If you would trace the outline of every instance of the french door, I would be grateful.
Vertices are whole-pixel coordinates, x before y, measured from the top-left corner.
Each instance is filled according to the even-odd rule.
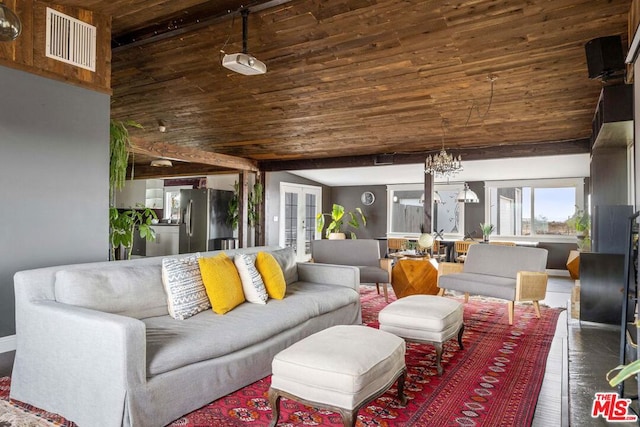
[[[279,244],[283,247],[293,247],[296,253],[296,259],[301,262],[308,261],[311,256],[311,241],[320,238],[320,233],[316,233],[316,215],[321,212],[322,202],[322,187],[287,183],[280,183],[280,216],[281,220],[279,230]]]

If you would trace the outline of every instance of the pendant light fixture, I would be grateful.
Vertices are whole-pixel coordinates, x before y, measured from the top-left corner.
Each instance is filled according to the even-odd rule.
[[[476,193],[470,189],[467,183],[465,181],[463,190],[462,190],[457,194],[456,199],[457,202],[468,203],[479,203],[479,199]]]
[[[155,167],[172,167],[173,165],[171,161],[167,159],[155,159],[151,161],[150,166]]]
[[[7,42],[13,41],[20,35],[22,27],[20,20],[16,14],[10,9],[2,3],[0,3],[0,41]]]

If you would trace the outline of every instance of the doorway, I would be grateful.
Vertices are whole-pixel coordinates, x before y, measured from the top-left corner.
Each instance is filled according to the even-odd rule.
[[[321,187],[298,184],[280,183],[280,212],[279,245],[283,247],[293,247],[296,254],[297,261],[302,262],[308,261],[311,257],[311,241],[322,236],[316,230],[316,215],[321,212],[322,202],[322,191]]]

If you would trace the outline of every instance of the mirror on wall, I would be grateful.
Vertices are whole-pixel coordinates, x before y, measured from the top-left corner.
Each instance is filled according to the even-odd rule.
[[[460,186],[440,185],[434,186],[440,197],[440,203],[434,203],[433,220],[433,230],[443,233],[450,234],[463,234],[463,221],[464,203],[456,202],[456,197],[460,190]]]

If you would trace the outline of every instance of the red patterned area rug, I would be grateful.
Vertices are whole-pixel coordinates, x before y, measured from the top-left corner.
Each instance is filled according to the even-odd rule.
[[[442,358],[443,376],[438,378],[435,366],[435,351],[432,345],[408,343],[406,359],[408,371],[405,391],[409,399],[406,407],[400,407],[395,399],[397,392],[395,385],[385,394],[359,411],[357,427],[496,426],[523,426],[531,424],[546,365],[546,361],[560,310],[541,306],[542,318],[537,320],[532,305],[517,304],[513,326],[509,326],[505,303],[472,298],[465,306],[465,332],[463,338],[464,350],[459,350],[455,339],[446,343]],[[185,416],[172,423],[170,427],[251,427],[267,427],[273,414],[266,399],[271,377],[267,377]],[[343,426],[339,414],[305,406],[291,400],[281,399],[280,427],[308,426]],[[372,327],[378,328],[377,316],[379,311],[385,306],[384,298],[376,293],[375,288],[361,287],[364,323]],[[0,400],[8,401],[10,378],[0,378]],[[43,414],[38,409],[15,402],[10,403],[36,415]],[[48,414],[43,417],[58,425],[67,425],[63,419]]]

